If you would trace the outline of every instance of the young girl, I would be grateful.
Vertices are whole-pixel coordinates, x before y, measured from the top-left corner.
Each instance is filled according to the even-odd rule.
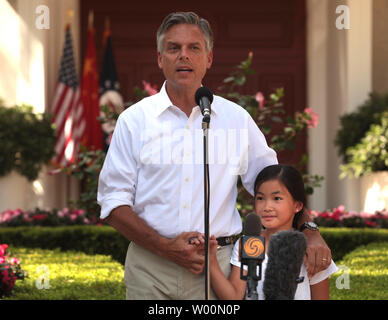
[[[254,188],[255,192],[255,212],[260,218],[264,228],[261,235],[265,237],[266,249],[267,250],[271,235],[279,231],[293,229],[293,221],[297,221],[297,215],[301,215],[306,205],[306,197],[302,177],[296,169],[290,166],[282,165],[272,165],[262,170],[258,175],[256,179]],[[219,299],[243,299],[246,291],[246,280],[240,280],[239,239],[235,244],[231,258],[232,270],[228,280],[219,267],[216,256],[217,248],[217,242],[213,235],[210,239],[210,270],[212,287]],[[306,269],[303,264],[301,267],[300,277],[304,277],[304,281],[298,284],[294,299],[296,300],[323,299],[329,299],[329,281],[328,277],[338,269],[332,261],[330,266],[326,269],[309,278]],[[268,258],[267,255],[262,264],[262,276],[260,281],[258,282],[257,291],[259,299],[265,299],[263,292],[263,284]]]

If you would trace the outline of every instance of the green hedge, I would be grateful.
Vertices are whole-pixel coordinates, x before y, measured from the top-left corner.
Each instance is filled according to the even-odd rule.
[[[88,254],[98,254],[109,255],[118,262],[124,264],[129,241],[110,226],[74,226],[52,227],[43,227],[36,226],[32,227],[10,227],[0,228],[0,243],[6,243],[13,246],[31,248],[54,249],[58,248],[63,251],[74,250],[84,252]]]
[[[358,228],[320,228],[323,237],[332,251],[333,260],[336,262],[343,258],[346,254],[352,251],[358,247],[362,245],[366,245],[372,242],[388,242],[388,229]]]
[[[336,263],[340,270],[330,277],[330,295],[333,300],[388,300],[388,242],[371,243],[365,246],[361,246],[345,256],[344,258]]]
[[[71,250],[75,250],[84,252],[88,254],[100,254],[109,255],[124,265],[127,248],[130,241],[126,239],[110,226],[74,226],[52,227],[36,227],[5,227],[0,228],[0,243],[6,243],[10,245],[29,248],[33,248],[52,249],[59,248],[64,251]],[[342,259],[345,255],[361,245],[365,245],[372,242],[388,242],[388,229],[350,228],[321,228],[321,233],[331,250],[334,262]]]

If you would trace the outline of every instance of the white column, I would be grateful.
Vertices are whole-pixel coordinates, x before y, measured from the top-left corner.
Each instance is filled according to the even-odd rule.
[[[326,1],[316,0],[307,0],[307,19],[306,23],[307,27],[307,77],[308,81],[307,90],[307,106],[312,108],[319,114],[319,122],[317,127],[308,131],[308,140],[309,172],[312,174],[318,174],[326,177],[328,169],[327,152],[327,130],[326,126],[327,122],[327,68],[328,36],[327,5]],[[316,188],[309,200],[310,209],[323,210],[326,208],[327,200],[327,182],[325,180],[320,188]]]
[[[0,78],[0,96],[8,106],[24,103],[33,105],[36,112],[43,112],[49,110],[58,76],[59,67],[65,36],[64,32],[67,21],[66,11],[71,8],[74,12],[72,24],[73,41],[78,74],[80,73],[80,45],[79,0],[58,1],[54,0],[16,0],[12,1],[0,0],[0,62],[2,74]],[[48,175],[48,168],[44,168],[36,181],[31,183],[14,172],[5,177],[0,178],[0,211],[14,208],[32,209],[37,206],[41,208],[63,208],[66,204],[68,189],[70,192],[70,198],[76,200],[78,193],[78,182],[73,178],[69,179],[63,174],[52,176]],[[36,9],[41,5],[46,6],[49,13],[49,22],[48,29],[37,28],[37,22],[41,13]]]
[[[309,107],[317,111],[320,117],[320,123],[317,128],[310,131],[308,144],[310,161],[309,166],[309,172],[325,175],[324,187],[316,190],[310,201],[311,209],[322,210],[328,209],[344,204],[348,210],[361,210],[360,187],[358,180],[354,179],[339,180],[339,167],[341,162],[333,142],[339,127],[339,117],[343,114],[351,111],[366,100],[371,89],[372,77],[372,1],[368,0],[364,1],[353,0],[343,1],[331,1],[307,0],[307,28],[308,86],[307,91]],[[340,14],[336,13],[337,5],[347,5],[350,15],[350,29],[337,29],[336,20]]]

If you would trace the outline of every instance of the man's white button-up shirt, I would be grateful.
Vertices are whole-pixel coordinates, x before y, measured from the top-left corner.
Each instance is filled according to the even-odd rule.
[[[189,117],[170,101],[164,84],[159,93],[144,99],[121,113],[117,122],[109,149],[100,175],[98,189],[98,202],[101,206],[101,219],[106,218],[115,207],[129,205],[134,211],[162,236],[173,238],[182,232],[195,231],[204,232],[204,184],[202,115],[198,106],[194,107]],[[236,208],[237,188],[237,179],[240,175],[244,186],[252,195],[254,182],[257,175],[264,167],[277,163],[276,153],[268,147],[265,138],[247,111],[238,105],[219,96],[214,96],[211,108],[211,117],[209,133],[208,153],[210,184],[210,234],[220,237],[240,234],[242,227],[240,216]]]

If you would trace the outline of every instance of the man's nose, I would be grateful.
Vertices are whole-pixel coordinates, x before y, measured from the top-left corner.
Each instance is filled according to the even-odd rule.
[[[181,48],[180,56],[180,60],[189,60],[189,58],[188,49],[184,47]]]

